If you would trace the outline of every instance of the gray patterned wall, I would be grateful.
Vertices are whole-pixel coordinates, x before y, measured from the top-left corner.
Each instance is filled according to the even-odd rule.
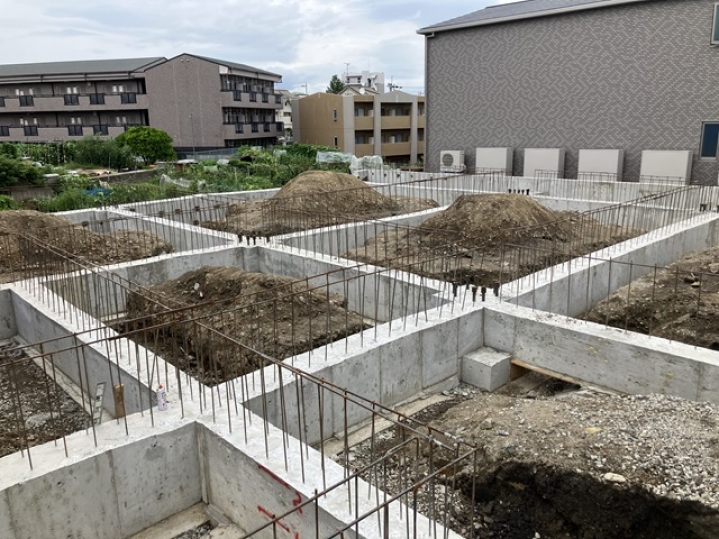
[[[625,181],[638,181],[642,149],[679,149],[695,151],[692,182],[717,184],[718,163],[698,160],[702,121],[719,120],[719,48],[709,46],[714,0],[657,0],[631,5],[597,9],[577,13],[440,33],[427,39],[427,170],[437,171],[441,149],[464,149],[468,169],[474,169],[474,147],[505,146],[515,147],[514,175],[522,173],[524,147],[566,147],[565,177],[576,178],[579,148],[625,148]]]

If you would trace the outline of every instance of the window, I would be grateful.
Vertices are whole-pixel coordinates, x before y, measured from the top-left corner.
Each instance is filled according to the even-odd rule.
[[[284,130],[284,123],[282,122],[277,122],[276,125],[276,130],[280,132],[283,132]]]
[[[252,123],[251,130],[254,134],[255,133],[259,132],[259,127],[258,123]]]
[[[251,91],[250,94],[250,102],[256,102],[257,100],[257,92],[253,91]]]
[[[235,124],[235,130],[236,134],[243,134],[244,130],[244,126],[243,123],[240,122]]]
[[[262,102],[264,103],[268,103],[269,101],[269,94],[265,93],[262,93]]]
[[[713,9],[713,19],[711,41],[711,45],[719,45],[719,4],[714,4]]]
[[[137,103],[136,93],[134,92],[124,92],[120,94],[121,96],[121,104],[133,104]]]
[[[66,94],[77,94],[78,92],[78,91],[77,87],[67,87],[66,90]]]
[[[68,136],[82,136],[83,134],[83,129],[82,125],[69,125],[68,127],[67,125],[68,132]]]
[[[5,99],[4,97],[0,97],[0,107],[5,107]]]
[[[96,135],[108,135],[109,133],[109,129],[108,125],[104,125],[100,124],[101,125],[93,125],[93,134]]]
[[[233,93],[233,97],[234,101],[242,101],[242,92],[239,90],[234,90]]]
[[[70,120],[72,125],[76,124],[81,125],[82,123],[82,121],[80,117],[71,117]]]
[[[79,95],[75,94],[68,93],[64,95],[64,103],[66,106],[69,105],[79,105]]]
[[[278,95],[273,96],[275,97],[275,103],[277,104],[281,104],[282,100],[282,96],[278,94]]]
[[[37,136],[38,134],[38,127],[35,125],[26,125],[23,127],[24,131],[24,136]]]
[[[22,107],[29,107],[34,106],[34,97],[31,95],[27,96],[23,95],[19,95],[19,105]]]
[[[117,116],[116,119],[116,125],[120,126],[121,125],[126,125],[127,123],[127,119],[125,116],[119,117],[121,116]]]
[[[338,147],[338,137],[335,136],[334,139],[334,146],[337,147]]]
[[[90,94],[90,104],[93,105],[100,105],[105,104],[105,98],[104,93],[97,93],[93,94]]]
[[[719,122],[705,122],[702,126],[702,132],[700,150],[700,157],[704,159],[717,159],[717,152],[719,145]]]
[[[10,134],[9,130],[9,126],[0,126],[0,136],[9,136]]]
[[[270,123],[266,122],[265,122],[263,127],[263,131],[267,133],[268,132],[270,132]]]

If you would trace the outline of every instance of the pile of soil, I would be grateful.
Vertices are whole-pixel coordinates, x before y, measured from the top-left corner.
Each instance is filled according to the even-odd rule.
[[[456,470],[449,466],[435,481],[418,491],[418,510],[434,516],[465,537],[515,539],[547,538],[588,539],[707,539],[719,537],[719,439],[715,430],[719,422],[719,407],[660,395],[638,396],[605,395],[586,391],[563,393],[552,399],[532,398],[462,391],[463,398],[437,404],[422,414],[430,417],[429,425],[480,448],[476,462]],[[394,494],[408,487],[408,473],[419,470],[416,480],[426,476],[430,453],[436,471],[453,459],[453,453],[424,447],[408,462],[392,457],[387,465],[366,477]],[[351,468],[358,471],[403,440],[396,427],[378,434],[374,446],[368,441],[352,449]],[[470,521],[474,499],[474,522]]]
[[[16,279],[26,277],[34,271],[53,272],[53,262],[58,262],[61,258],[40,245],[19,237],[15,233],[38,239],[40,243],[52,248],[58,255],[99,265],[111,264],[174,252],[173,246],[151,232],[134,230],[122,230],[101,234],[95,233],[85,226],[74,224],[68,220],[58,216],[29,210],[0,211],[0,282],[7,282]],[[58,270],[69,269],[58,266]]]
[[[139,343],[152,349],[176,366],[207,384],[216,384],[256,370],[266,364],[261,356],[187,320],[200,318],[200,323],[263,354],[279,359],[303,353],[368,328],[360,315],[348,310],[345,298],[322,289],[312,290],[306,284],[287,277],[250,272],[234,267],[203,267],[187,273],[176,279],[150,287],[141,294],[130,294],[127,303],[127,319],[137,321],[125,323],[120,331],[165,324],[169,324],[158,333],[153,330],[146,333],[146,341]],[[167,314],[167,307],[175,308],[185,305],[195,306],[190,310]]]
[[[649,335],[661,337],[715,350],[719,349],[719,251],[717,247],[686,254],[678,262],[655,271],[651,268],[635,268],[636,273],[650,271],[646,275],[621,288],[584,315],[583,319]]]
[[[63,434],[67,435],[90,426],[90,415],[43,372],[43,369],[30,360],[24,350],[18,350],[14,342],[3,341],[0,345],[0,457],[17,452],[27,447],[38,445],[60,438]]]
[[[482,194],[478,195],[462,195],[446,210],[430,218],[418,227],[425,245],[443,247],[449,244],[457,244],[469,249],[484,246],[495,247],[503,244],[524,242],[528,239],[539,239],[567,241],[571,238],[572,228],[568,215],[559,214],[545,207],[530,197],[516,194]]]
[[[402,197],[388,197],[376,191],[354,176],[345,173],[322,171],[308,171],[299,175],[284,186],[270,200],[238,203],[229,205],[225,219],[204,221],[201,226],[245,236],[268,236],[366,219],[380,218],[437,207],[437,203],[433,200]]]
[[[427,220],[418,227],[400,228],[387,231],[367,240],[364,245],[345,254],[345,257],[379,266],[398,268],[429,277],[458,283],[489,287],[511,281],[578,256],[584,255],[638,235],[639,231],[612,225],[604,225],[589,217],[576,212],[553,212],[528,196],[517,194],[462,195],[450,207]]]

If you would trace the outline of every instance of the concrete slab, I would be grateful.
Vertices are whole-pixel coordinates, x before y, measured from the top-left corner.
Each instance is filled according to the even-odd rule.
[[[16,539],[8,499],[7,492],[0,492],[0,537],[8,539]]]
[[[507,384],[510,380],[511,355],[503,352],[499,352],[489,347],[483,347],[476,351],[466,355],[461,358],[461,381],[491,392]]]

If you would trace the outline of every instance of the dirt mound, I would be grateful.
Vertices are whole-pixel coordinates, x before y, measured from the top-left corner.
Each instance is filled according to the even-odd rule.
[[[641,231],[610,224],[604,224],[595,219],[595,214],[583,214],[575,212],[553,212],[528,196],[516,194],[462,195],[447,209],[431,217],[417,227],[389,229],[365,241],[363,245],[344,254],[348,258],[378,266],[397,268],[428,277],[457,283],[491,287],[498,283],[506,283],[538,271],[639,235]]]
[[[419,228],[430,242],[445,245],[450,242],[459,243],[466,247],[476,247],[482,245],[496,246],[503,243],[524,242],[528,237],[566,241],[570,232],[566,216],[550,210],[528,196],[516,194],[481,194],[479,195],[462,195],[447,209],[424,222]]]
[[[634,268],[635,274],[649,270],[647,274],[635,280],[629,285],[622,287],[583,316],[587,320],[637,332],[683,342],[687,344],[719,350],[719,320],[716,315],[719,310],[719,248],[716,247],[686,254],[677,262],[655,272],[653,268]]]
[[[345,298],[324,289],[313,290],[304,283],[282,276],[248,272],[235,267],[204,267],[184,274],[178,278],[149,288],[150,295],[160,304],[147,300],[146,295],[133,294],[127,299],[128,319],[147,319],[133,323],[133,327],[178,322],[164,329],[159,349],[152,342],[147,343],[166,359],[206,383],[214,384],[231,379],[265,365],[263,359],[251,351],[198,326],[182,322],[192,318],[199,318],[201,323],[261,353],[280,359],[305,352],[355,333],[366,327],[360,315],[348,310]],[[166,313],[166,307],[174,308],[181,304],[196,306],[180,315]]]
[[[61,217],[28,210],[0,212],[0,274],[7,274],[3,280],[13,279],[8,274],[19,272],[18,278],[32,269],[53,272],[52,263],[61,259],[60,254],[95,264],[111,264],[174,252],[173,246],[151,232],[134,230],[118,230],[103,234],[95,233],[86,226],[77,225]],[[36,238],[43,244],[56,251],[56,256],[41,245],[37,245],[31,241],[15,236],[12,232],[17,232],[25,236]]]
[[[272,202],[278,208],[287,210],[316,213],[325,213],[329,211],[339,215],[348,213],[353,214],[374,211],[392,211],[398,209],[397,204],[390,198],[385,196],[373,189],[357,178],[349,174],[325,171],[308,171],[299,175],[289,182],[273,197]]]
[[[308,171],[299,175],[288,183],[269,200],[244,202],[232,204],[228,207],[225,219],[206,220],[201,225],[205,227],[246,236],[269,236],[367,219],[376,219],[438,207],[435,200],[385,196],[352,175],[342,173],[322,171]]]

